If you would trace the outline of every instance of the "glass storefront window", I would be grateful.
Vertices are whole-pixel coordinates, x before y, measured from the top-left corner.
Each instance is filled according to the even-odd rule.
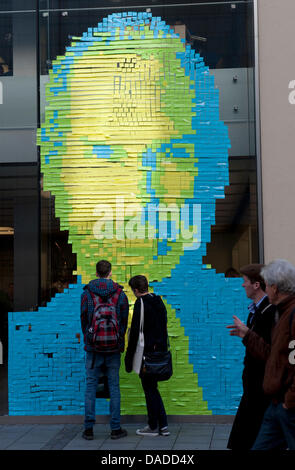
[[[11,15],[5,18],[1,17],[0,20],[0,29],[1,33],[0,42],[0,76],[8,76],[13,75],[13,71],[12,48],[12,39],[13,35],[12,28],[12,20]]]
[[[161,1],[159,7],[155,1],[150,8],[143,8],[133,7],[131,11],[141,11],[150,10],[153,15],[159,16],[189,43],[195,51],[200,53],[209,69],[222,68],[253,67],[252,47],[248,29],[251,22],[249,15],[249,2],[211,2],[207,5],[203,1],[201,4],[188,2],[182,6],[173,5],[173,2],[166,2],[165,7]],[[125,10],[119,5],[126,5],[126,2],[114,2],[110,8],[110,2],[100,2],[102,6],[95,8],[86,5],[83,9],[74,7],[73,2],[69,2],[71,6],[62,5],[58,1],[59,7],[55,2],[51,9],[40,8],[40,28],[41,74],[48,73],[48,68],[55,57],[64,53],[66,47],[70,42],[73,35],[79,35],[88,30],[89,27],[95,27],[100,20],[112,12],[120,13]]]
[[[217,272],[236,273],[241,265],[258,260],[257,223],[255,142],[253,51],[253,22],[251,2],[217,2],[186,4],[180,7],[168,2],[163,7],[163,2],[153,2],[148,11],[162,18],[168,24],[197,52],[204,58],[205,64],[209,67],[219,89],[220,99],[220,117],[228,127],[231,144],[229,155],[229,177],[230,183],[225,190],[226,198],[217,200],[215,224],[211,228],[211,242],[208,246],[207,253],[203,261],[217,270]],[[100,2],[95,7],[87,5],[82,9],[77,7],[77,2],[65,2],[58,5],[54,2],[42,2],[40,13],[40,55],[41,83],[45,85],[48,73],[52,66],[52,61],[58,56],[63,54],[70,45],[73,37],[78,37],[94,26],[111,12],[109,2]],[[113,2],[112,11],[119,13],[125,11],[123,7],[127,2]],[[41,86],[41,113],[44,120],[45,99],[44,91]],[[143,12],[147,9],[135,7],[132,11]]]

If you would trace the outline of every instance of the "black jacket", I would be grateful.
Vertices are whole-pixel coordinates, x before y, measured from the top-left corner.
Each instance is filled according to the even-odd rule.
[[[166,308],[160,296],[150,293],[141,297],[144,304],[144,326],[143,330],[144,334],[144,352],[148,352],[156,350],[161,351],[167,351],[167,313]],[[133,358],[136,348],[139,334],[140,322],[140,314],[141,302],[139,297],[135,303],[129,337],[128,345],[125,358],[125,366],[127,372],[131,372],[132,368]]]

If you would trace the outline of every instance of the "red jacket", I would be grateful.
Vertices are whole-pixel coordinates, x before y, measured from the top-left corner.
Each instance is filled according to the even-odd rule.
[[[291,295],[277,305],[277,310],[279,315],[279,319],[272,330],[271,345],[267,344],[263,339],[254,332],[249,330],[242,341],[251,354],[258,358],[265,360],[266,364],[263,385],[264,392],[272,398],[273,402],[283,402],[289,408],[295,408],[295,365],[290,363],[289,357],[290,353],[289,344],[292,339],[295,339],[295,315],[290,328],[290,317],[291,313],[295,308],[295,295]]]

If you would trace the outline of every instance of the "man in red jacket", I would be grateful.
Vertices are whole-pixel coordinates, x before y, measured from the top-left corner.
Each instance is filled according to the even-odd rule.
[[[234,316],[234,324],[229,326],[232,335],[241,337],[247,349],[257,358],[266,362],[263,384],[264,393],[271,398],[271,402],[265,413],[261,427],[252,450],[268,450],[287,447],[291,450],[295,450],[295,365],[292,356],[291,348],[295,338],[295,283],[295,266],[285,260],[278,259],[270,263],[260,271],[266,285],[266,291],[270,302],[277,306],[277,321],[272,331],[271,345],[267,344],[263,339]]]

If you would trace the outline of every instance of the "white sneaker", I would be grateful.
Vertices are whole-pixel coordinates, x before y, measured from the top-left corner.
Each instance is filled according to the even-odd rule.
[[[150,436],[154,437],[159,435],[159,432],[155,429],[156,430],[152,430],[148,425],[141,429],[138,429],[136,432],[137,435],[146,436]]]
[[[170,434],[170,433],[167,426],[162,428],[161,428],[159,432],[159,435],[164,436],[169,436]]]

